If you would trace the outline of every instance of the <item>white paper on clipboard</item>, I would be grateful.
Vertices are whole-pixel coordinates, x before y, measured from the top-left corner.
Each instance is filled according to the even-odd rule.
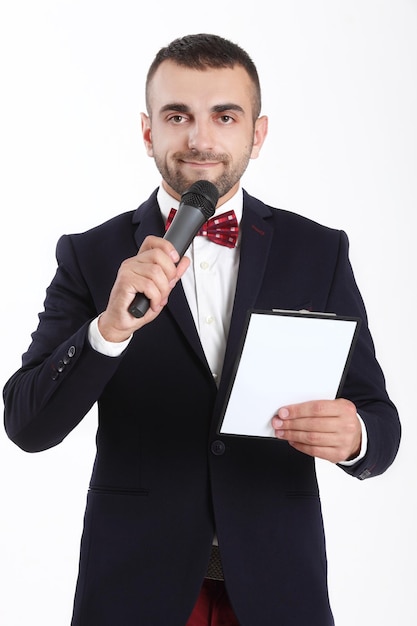
[[[223,435],[237,435],[257,437],[275,437],[270,421],[279,407],[289,404],[318,399],[335,399],[345,377],[359,327],[360,319],[326,314],[283,311],[253,311],[248,312],[247,326],[239,357],[218,432]]]

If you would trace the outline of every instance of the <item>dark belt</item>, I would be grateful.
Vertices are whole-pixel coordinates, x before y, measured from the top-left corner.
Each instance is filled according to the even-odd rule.
[[[223,570],[220,555],[219,547],[216,545],[212,545],[212,548],[210,558],[206,575],[206,578],[214,580],[224,580]]]

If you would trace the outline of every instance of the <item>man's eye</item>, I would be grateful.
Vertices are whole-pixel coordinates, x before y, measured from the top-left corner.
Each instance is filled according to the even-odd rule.
[[[170,117],[170,121],[171,121],[176,124],[179,124],[183,122],[184,121],[184,117],[181,115],[174,115]]]
[[[233,122],[233,118],[229,115],[222,115],[220,119],[223,124],[229,124]]]

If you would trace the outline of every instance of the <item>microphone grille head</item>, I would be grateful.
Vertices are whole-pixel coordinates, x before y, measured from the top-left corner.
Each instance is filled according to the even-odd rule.
[[[192,184],[190,188],[183,193],[181,197],[181,202],[190,206],[198,208],[203,212],[207,220],[214,214],[216,205],[219,197],[219,192],[214,184],[207,180],[201,180]]]

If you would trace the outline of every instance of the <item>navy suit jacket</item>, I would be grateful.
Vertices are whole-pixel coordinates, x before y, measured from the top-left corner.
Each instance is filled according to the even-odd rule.
[[[363,318],[360,333],[341,395],[353,401],[366,425],[369,441],[366,456],[358,463],[343,470],[361,479],[382,473],[393,461],[399,444],[400,426],[396,409],[387,395],[383,375],[376,360],[363,303],[349,263],[347,235],[289,212],[271,208],[244,192],[240,269],[220,388],[214,383],[180,282],[159,317],[136,333],[121,357],[111,358],[93,351],[86,337],[90,321],[104,310],[121,261],[136,254],[146,235],[164,233],[155,191],[136,211],[125,213],[85,233],[61,237],[57,247],[58,270],[46,294],[45,308],[22,366],[5,386],[5,424],[9,437],[24,450],[39,451],[58,444],[98,401],[97,453],[88,494],[72,626],[184,626],[193,607],[205,574],[214,533],[218,535],[227,587],[236,615],[243,626],[326,626],[334,624],[328,598],[325,544],[314,458],[296,451],[284,441],[220,436],[216,432],[236,359],[248,309],[307,309]]]

